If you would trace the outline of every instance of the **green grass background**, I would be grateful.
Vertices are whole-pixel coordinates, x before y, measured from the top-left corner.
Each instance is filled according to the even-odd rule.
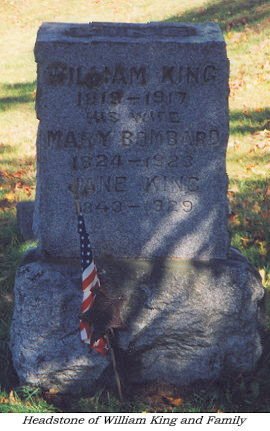
[[[269,178],[270,156],[270,2],[255,0],[166,0],[140,0],[136,1],[122,0],[58,0],[0,0],[0,45],[1,49],[0,68],[0,386],[0,412],[54,411],[58,409],[65,411],[170,411],[197,412],[203,411],[258,412],[270,412],[270,344],[269,340],[270,314],[269,290],[270,286],[270,228],[270,182]],[[35,139],[37,127],[34,106],[36,83],[36,67],[33,54],[33,49],[38,28],[43,21],[79,22],[98,21],[138,22],[156,21],[218,22],[224,32],[230,64],[230,137],[228,145],[227,168],[230,182],[228,196],[232,210],[230,222],[233,244],[243,252],[260,272],[266,290],[265,301],[266,316],[264,340],[264,354],[253,374],[210,384],[207,389],[199,386],[192,389],[186,388],[177,393],[171,388],[151,388],[153,394],[149,397],[150,389],[138,391],[121,405],[114,395],[105,390],[93,398],[66,399],[59,394],[42,394],[38,388],[20,388],[13,369],[8,344],[13,302],[13,286],[15,271],[21,256],[30,245],[22,242],[16,228],[15,209],[17,201],[35,199]]]

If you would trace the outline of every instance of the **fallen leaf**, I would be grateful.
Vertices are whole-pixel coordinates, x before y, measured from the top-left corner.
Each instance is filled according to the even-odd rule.
[[[237,184],[234,184],[230,186],[229,191],[230,192],[234,192],[235,193],[239,192],[239,188]]]
[[[246,170],[250,170],[256,167],[256,165],[254,164],[250,164],[246,166]]]
[[[25,185],[24,190],[28,197],[31,196],[32,192],[32,188],[28,186],[26,186]]]
[[[166,397],[170,404],[175,407],[180,407],[178,406],[183,405],[184,401],[182,398],[177,398],[170,396],[168,396]]]
[[[241,220],[240,222],[239,216],[233,213],[232,212],[229,216],[229,220],[230,222],[233,226],[237,226],[241,225]]]
[[[9,202],[13,202],[15,200],[15,196],[14,192],[10,192],[6,194],[5,193],[5,197]]]
[[[17,399],[13,391],[11,390],[9,394],[9,395],[8,399],[10,404],[15,404],[17,403]]]
[[[48,392],[51,394],[55,394],[59,393],[59,389],[55,388],[56,387],[52,387],[50,388],[49,388]]]
[[[262,283],[264,284],[266,280],[266,273],[265,269],[261,268],[260,270],[259,268],[259,273],[262,279]]]
[[[19,189],[23,188],[23,182],[20,181],[15,184],[15,189]]]
[[[25,170],[20,170],[16,171],[13,175],[14,177],[21,178],[22,176],[27,174],[27,171]]]
[[[241,242],[244,248],[245,247],[246,247],[252,243],[252,240],[250,238],[246,237],[241,237]]]
[[[263,218],[261,219],[268,220],[270,221],[270,210],[266,211],[262,211],[260,214],[260,216]]]
[[[258,246],[259,247],[259,251],[260,255],[265,256],[266,256],[268,252],[267,243],[266,241],[260,241],[256,240],[255,242]]]
[[[260,213],[261,211],[261,207],[258,202],[255,202],[252,207],[252,210],[257,213]]]
[[[265,197],[269,197],[270,195],[270,186],[267,186],[265,190],[264,195]]]

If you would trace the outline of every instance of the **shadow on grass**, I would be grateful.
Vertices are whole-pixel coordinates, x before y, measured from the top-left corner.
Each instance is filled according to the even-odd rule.
[[[11,354],[9,348],[9,328],[11,320],[13,308],[13,287],[16,269],[19,261],[21,257],[21,253],[18,246],[19,245],[18,236],[16,225],[15,212],[7,209],[5,212],[1,211],[0,216],[0,385],[1,389],[6,388],[11,388],[18,384],[18,380],[12,364]]]
[[[230,196],[230,202],[233,214],[230,225],[232,236],[232,242],[235,247],[239,248],[242,252],[254,266],[260,269],[265,267],[270,272],[270,239],[269,222],[270,200],[267,194],[269,183],[269,178],[257,180],[249,180],[233,181],[239,191]],[[270,273],[268,275],[270,282]]]
[[[266,18],[270,16],[270,6],[269,1],[251,0],[219,0],[213,1],[213,0],[204,6],[195,8],[180,15],[170,17],[167,21],[198,22],[202,22],[213,21],[218,22],[223,30],[240,30],[245,24],[254,25],[259,23]]]
[[[266,129],[270,130],[270,108],[267,108],[260,111],[249,111],[245,112],[236,110],[230,112],[230,134],[240,134],[244,135],[257,132]]]
[[[16,214],[15,210],[6,208],[4,212],[0,207],[0,390],[4,389],[9,390],[19,385],[19,381],[13,366],[9,343],[9,333],[13,310],[13,304],[14,300],[13,293],[13,289],[16,271],[21,260],[27,250],[35,245],[33,242],[23,242],[17,226]]]
[[[256,170],[257,166],[259,168],[263,166],[267,163],[269,162],[269,155],[268,153],[262,154],[260,154],[259,150],[257,154],[256,149],[254,152],[239,156],[239,155],[236,150],[234,153],[229,155],[228,158],[229,162],[233,162],[236,163],[240,162],[241,164],[249,166],[250,166],[252,170],[254,168],[256,172]],[[269,182],[269,175],[267,180],[265,180],[267,185],[267,181]],[[265,166],[265,172],[267,168]]]
[[[4,91],[9,91],[14,92],[16,91],[20,93],[32,91],[34,91],[36,87],[36,81],[31,81],[33,82],[24,82],[12,84],[3,84],[1,85],[1,89]]]
[[[0,110],[4,111],[12,109],[18,105],[28,103],[34,103],[35,97],[36,81],[32,82],[21,83],[9,84],[2,84],[0,87],[0,95],[3,97],[0,97]]]

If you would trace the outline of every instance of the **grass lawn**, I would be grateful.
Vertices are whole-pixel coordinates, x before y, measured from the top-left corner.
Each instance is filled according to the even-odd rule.
[[[15,411],[36,411],[45,412],[57,409],[70,411],[166,411],[199,412],[203,411],[250,412],[270,412],[270,307],[270,231],[269,227],[270,211],[270,1],[250,0],[166,0],[140,0],[132,2],[127,0],[92,0],[88,1],[62,0],[58,2],[50,0],[1,0],[0,5],[0,38],[1,42],[0,107],[0,390],[0,412]],[[184,388],[181,393],[172,388],[142,388],[134,397],[121,406],[113,395],[106,391],[91,398],[68,400],[56,394],[41,394],[38,389],[17,387],[18,383],[12,367],[8,343],[13,300],[12,294],[15,271],[21,256],[30,245],[22,242],[16,228],[15,217],[15,206],[18,201],[35,199],[35,140],[37,125],[34,108],[36,71],[33,52],[37,29],[42,21],[57,21],[76,22],[99,21],[142,22],[160,20],[195,22],[214,21],[219,23],[224,32],[231,69],[230,82],[230,135],[227,157],[227,169],[230,181],[228,195],[232,211],[230,222],[233,245],[239,248],[259,270],[265,287],[266,329],[264,337],[264,353],[257,368],[252,374],[205,387]]]

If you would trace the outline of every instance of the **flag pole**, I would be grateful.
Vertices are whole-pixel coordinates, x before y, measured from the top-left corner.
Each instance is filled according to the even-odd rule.
[[[109,350],[111,354],[112,361],[115,378],[118,392],[120,401],[123,402],[123,398],[121,381],[119,373],[117,367],[116,359],[114,350],[111,344],[110,339],[109,333],[108,332],[105,336],[106,339],[108,344]],[[112,336],[114,335],[113,330],[110,330]]]
[[[80,202],[79,199],[75,199],[75,202],[77,215],[79,215],[81,210],[80,206]]]

